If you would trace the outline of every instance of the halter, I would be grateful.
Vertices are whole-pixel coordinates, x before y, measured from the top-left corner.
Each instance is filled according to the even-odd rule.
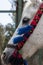
[[[33,32],[37,25],[43,13],[43,3],[42,3],[39,8],[32,21],[31,20],[31,24],[20,28],[18,28],[17,32],[18,32],[16,37],[13,39],[13,43],[18,45],[15,46],[10,44],[7,44],[8,49],[9,47],[12,48],[17,48],[15,49],[20,50],[28,39]]]

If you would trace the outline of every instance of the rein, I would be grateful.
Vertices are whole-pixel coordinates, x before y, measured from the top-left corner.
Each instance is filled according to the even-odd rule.
[[[31,22],[30,26],[32,26],[32,27],[30,27],[31,30],[29,30],[27,31],[27,28],[24,27],[24,28],[22,27],[22,28],[19,28],[18,33],[20,35],[18,37],[15,37],[13,41],[14,43],[18,43],[18,45],[16,47],[14,45],[11,45],[11,44],[7,44],[8,49],[10,47],[10,48],[16,48],[17,50],[20,50],[24,46],[25,43],[33,32],[36,27],[43,13],[43,3],[40,6],[32,21]],[[24,30],[24,29],[26,29]],[[26,32],[24,33],[24,32]],[[22,34],[24,34],[22,35]],[[16,40],[14,41],[14,40]],[[29,27],[28,27],[29,28]],[[27,32],[26,31],[27,31]]]

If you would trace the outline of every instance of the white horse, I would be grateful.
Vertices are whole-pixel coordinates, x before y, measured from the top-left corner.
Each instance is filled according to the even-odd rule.
[[[41,19],[39,20],[39,23],[37,25],[34,31],[33,31],[33,33],[30,35],[29,39],[26,42],[21,50],[22,50],[22,55],[24,59],[27,57],[31,57],[39,49],[43,47],[43,15],[41,16]],[[19,25],[14,33],[14,34],[7,44],[8,43],[9,45],[12,45],[15,46],[16,44],[14,45],[13,41],[14,37],[16,37],[18,28],[20,28],[25,25],[22,24],[23,23],[22,20],[26,17],[26,18],[29,18],[30,19],[29,22],[28,21],[29,25],[31,24],[31,22],[33,20],[33,18],[35,15],[41,3],[43,2],[41,0],[37,0],[37,1],[36,0],[32,0],[26,3],[23,10],[22,17]],[[7,58],[9,58],[9,56],[11,56],[15,49],[15,48],[11,48],[11,47],[8,48],[7,46],[4,51],[2,52],[5,53]],[[3,53],[1,57],[3,63],[5,63],[3,62]],[[7,59],[6,60],[7,61]],[[26,24],[25,24],[26,25]]]

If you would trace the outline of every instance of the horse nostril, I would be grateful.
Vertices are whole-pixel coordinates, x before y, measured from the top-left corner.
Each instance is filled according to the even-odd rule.
[[[3,53],[4,57],[6,56],[6,53]]]
[[[7,65],[5,63],[6,57],[6,53],[3,53],[1,56],[1,61],[2,65]]]
[[[3,53],[1,57],[2,60],[5,60],[6,58],[6,53]]]
[[[3,59],[6,59],[6,53],[4,51],[3,55]]]

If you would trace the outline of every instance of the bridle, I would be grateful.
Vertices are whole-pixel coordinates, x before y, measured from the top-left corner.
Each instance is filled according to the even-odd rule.
[[[14,44],[13,45],[11,44],[7,44],[7,48],[15,48],[19,50],[21,48],[22,48],[25,43],[30,36],[33,32],[37,25],[43,13],[43,3],[42,3],[39,8],[34,17],[33,20],[32,20],[30,25],[33,26],[31,30],[23,35],[24,40],[21,41],[21,43],[20,41],[16,47]]]

